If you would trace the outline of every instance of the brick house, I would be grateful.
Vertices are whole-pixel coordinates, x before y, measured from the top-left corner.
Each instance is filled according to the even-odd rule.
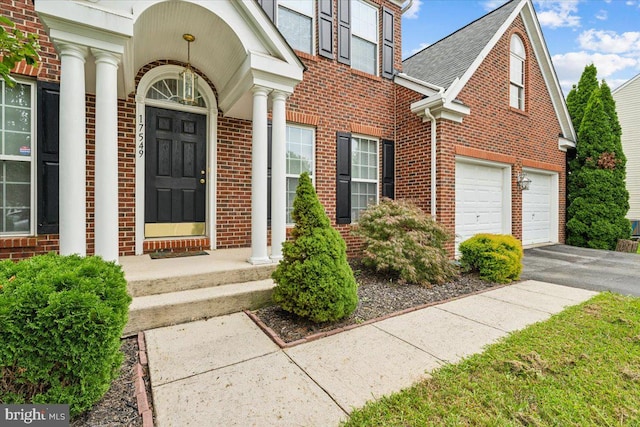
[[[14,89],[2,85],[2,200],[3,222],[0,231],[0,257],[21,258],[54,250],[64,254],[98,254],[109,260],[160,250],[251,248],[251,264],[278,262],[287,231],[298,174],[309,170],[325,210],[353,249],[357,246],[348,231],[364,209],[382,197],[410,198],[462,237],[480,231],[512,233],[528,244],[564,240],[564,194],[565,152],[576,138],[530,0],[512,1],[411,58],[401,62],[401,0],[134,1],[0,0],[1,11],[23,30],[40,34],[41,62],[38,70],[19,65],[13,72],[19,83]],[[524,170],[531,181],[531,190],[521,192],[517,180]],[[180,78],[185,69],[195,72],[194,91]],[[513,48],[512,38],[517,37],[521,44]]]
[[[396,159],[396,196],[401,198],[418,196],[420,206],[456,233],[456,244],[479,232],[512,234],[526,245],[564,242],[565,204],[566,149],[575,146],[575,133],[531,1],[511,1],[403,61],[403,72],[397,76],[398,124]]]

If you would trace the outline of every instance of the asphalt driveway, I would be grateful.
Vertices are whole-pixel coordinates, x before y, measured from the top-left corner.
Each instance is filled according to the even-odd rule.
[[[552,245],[524,250],[524,267],[521,279],[526,280],[538,280],[568,286],[598,291],[610,291],[626,295],[640,296],[640,255],[592,249],[580,248],[564,245]]]

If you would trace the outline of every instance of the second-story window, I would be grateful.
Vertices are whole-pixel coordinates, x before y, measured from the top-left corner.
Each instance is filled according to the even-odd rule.
[[[351,3],[352,31],[351,43],[352,53],[351,64],[352,68],[377,76],[378,62],[378,9],[363,0],[356,0]]]
[[[314,1],[310,0],[278,0],[278,13],[277,24],[278,28],[292,48],[306,53],[313,54],[313,31]]]
[[[525,65],[526,55],[523,43],[518,35],[514,35],[511,37],[510,48],[510,106],[517,109],[525,110]]]

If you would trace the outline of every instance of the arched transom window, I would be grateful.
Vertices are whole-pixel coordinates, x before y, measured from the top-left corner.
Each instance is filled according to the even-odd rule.
[[[166,78],[155,83],[148,89],[146,96],[147,99],[159,100],[177,103],[180,103],[180,99],[178,95],[178,78]],[[201,94],[197,92],[196,101],[197,101],[195,105],[201,107],[206,107],[206,104]]]
[[[525,110],[525,67],[526,55],[523,42],[518,35],[514,35],[511,37],[510,48],[510,106],[521,110]]]

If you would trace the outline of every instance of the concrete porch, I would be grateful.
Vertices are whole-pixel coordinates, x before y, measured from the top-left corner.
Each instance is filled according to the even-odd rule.
[[[252,265],[246,261],[251,255],[251,248],[222,250],[207,251],[208,255],[158,259],[151,259],[149,255],[119,257],[119,261],[127,278],[129,294],[133,297],[129,313],[129,320],[124,332],[125,337],[144,330],[183,323],[260,307],[269,303],[274,284],[270,277],[277,264]]]

